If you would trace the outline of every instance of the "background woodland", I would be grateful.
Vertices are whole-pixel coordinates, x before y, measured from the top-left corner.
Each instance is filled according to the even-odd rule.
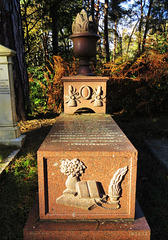
[[[14,74],[17,109],[17,114],[19,119],[25,119],[30,115],[36,116],[40,114],[52,113],[56,114],[62,112],[63,90],[61,79],[62,76],[76,74],[76,70],[78,66],[78,59],[73,58],[73,45],[70,39],[72,23],[76,16],[83,8],[87,10],[88,14],[93,16],[98,26],[98,32],[100,36],[97,47],[97,54],[96,59],[93,59],[93,70],[96,75],[111,76],[108,85],[107,110],[109,114],[118,113],[136,115],[146,114],[150,115],[162,113],[167,113],[168,79],[168,2],[165,0],[102,0],[74,0],[70,1],[66,0],[15,0],[11,1],[7,0],[0,0],[1,7],[0,16],[0,43],[17,51],[17,55],[14,60]]]

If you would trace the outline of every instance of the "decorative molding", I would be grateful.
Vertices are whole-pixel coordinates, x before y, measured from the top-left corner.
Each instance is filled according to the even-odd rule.
[[[107,97],[103,95],[102,92],[102,86],[98,86],[96,90],[96,87],[95,90],[92,95],[92,99],[91,99],[90,103],[94,102],[94,106],[99,107],[103,106],[103,102],[105,102],[105,100],[103,100]]]
[[[67,99],[68,97],[68,100],[64,102],[67,103],[69,107],[76,107],[77,105],[77,101],[80,103],[79,97],[80,99],[79,93],[78,93],[76,88],[75,88],[71,85],[70,84],[68,90],[69,96],[65,96]]]
[[[88,100],[91,96],[91,90],[89,86],[84,85],[80,88],[79,93],[79,95],[86,100]]]
[[[121,197],[122,188],[121,187],[121,183],[128,170],[128,169],[127,165],[126,167],[118,169],[115,174],[114,174],[112,179],[111,179],[108,191],[108,195],[110,199],[109,203],[117,203],[118,205],[119,201],[118,199]]]
[[[88,32],[93,33],[97,33],[97,26],[96,22],[92,19],[92,16],[88,16],[87,12],[83,9],[80,13],[77,14],[77,16],[74,21],[72,25],[72,30],[73,34],[80,33]]]

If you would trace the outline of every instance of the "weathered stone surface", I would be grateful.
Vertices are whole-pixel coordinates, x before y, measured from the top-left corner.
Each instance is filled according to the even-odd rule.
[[[78,110],[84,108],[88,108],[92,110],[96,113],[106,113],[106,86],[108,79],[108,77],[101,77],[87,76],[83,76],[77,75],[79,76],[63,77],[62,80],[64,84],[64,113],[67,114],[72,114],[76,112]]]
[[[136,207],[136,216],[135,221],[120,221],[116,222],[108,221],[103,221],[99,220],[95,221],[66,221],[62,222],[56,221],[40,221],[38,217],[39,216],[38,209],[38,204],[35,205],[30,214],[26,224],[24,228],[24,240],[42,240],[46,239],[55,240],[55,239],[59,240],[66,240],[70,239],[77,240],[81,240],[85,239],[90,240],[92,239],[97,240],[122,240],[126,239],[133,240],[150,240],[150,229],[142,212],[137,202]]]
[[[135,201],[136,181],[137,159],[137,151],[132,145],[114,121],[109,115],[101,114],[68,115],[62,114],[58,118],[56,123],[41,146],[38,152],[38,171],[40,219],[122,219],[133,219],[135,214]],[[81,193],[75,182],[82,184],[86,181],[89,189],[87,197],[86,194],[81,198]],[[68,176],[79,179],[67,186]],[[94,187],[96,183],[99,185],[99,189],[100,198],[95,198],[94,194],[98,195]],[[78,166],[81,161],[86,167],[85,171]],[[66,162],[62,166],[62,159]],[[73,165],[70,169],[68,164]],[[77,166],[75,159],[78,159]],[[86,201],[90,204],[85,205]],[[93,181],[91,185],[89,181]],[[111,198],[109,195],[111,191]]]

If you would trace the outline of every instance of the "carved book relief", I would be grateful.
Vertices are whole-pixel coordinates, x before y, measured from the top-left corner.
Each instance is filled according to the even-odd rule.
[[[100,207],[109,210],[120,209],[119,199],[122,191],[121,184],[128,170],[127,166],[119,169],[115,172],[110,182],[108,191],[108,195],[106,195],[101,182],[100,182],[94,180],[82,181],[80,178],[87,168],[83,162],[76,158],[71,160],[67,159],[62,161],[60,166],[60,170],[63,174],[68,176],[65,184],[67,188],[64,190],[63,195],[56,199],[56,203],[68,206],[71,206],[83,209],[91,210],[97,207]]]

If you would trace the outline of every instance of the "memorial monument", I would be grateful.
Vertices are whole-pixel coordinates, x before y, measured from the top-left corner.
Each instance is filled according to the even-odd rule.
[[[20,147],[22,146],[25,136],[21,136],[20,130],[18,126],[17,127],[16,113],[15,98],[14,85],[13,78],[12,61],[12,57],[15,56],[16,52],[4,46],[0,45],[0,114],[0,143],[3,144],[10,145],[14,145]]]
[[[89,66],[90,58],[95,55],[96,46],[96,42],[98,38],[96,26],[93,20],[92,20],[83,9],[77,16],[72,28],[73,32],[72,38],[74,43],[74,48],[75,56],[80,58],[80,65],[78,75],[63,78],[64,86],[64,113],[59,116],[56,123],[53,127],[38,151],[38,170],[39,198],[38,202],[31,212],[24,229],[24,239],[124,239],[150,239],[150,229],[136,200],[137,151],[111,117],[110,115],[106,114],[106,89],[107,77],[97,77],[93,75]],[[93,110],[95,114],[74,114],[77,110],[87,108]]]

